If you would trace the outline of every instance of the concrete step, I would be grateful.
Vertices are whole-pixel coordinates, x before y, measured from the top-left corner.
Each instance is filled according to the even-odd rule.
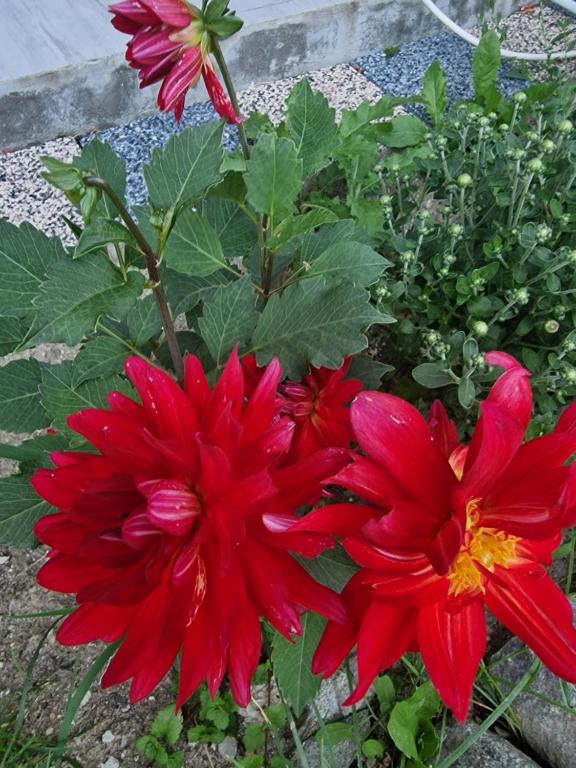
[[[0,150],[17,148],[63,135],[76,135],[102,126],[123,124],[154,109],[154,89],[138,90],[136,74],[124,64],[124,48],[128,38],[112,29],[106,0],[17,0],[0,0]],[[242,32],[223,45],[238,88],[293,75],[351,60],[359,55],[418,38],[439,30],[440,26],[419,0],[232,0],[231,5],[246,23]],[[439,0],[439,7],[464,26],[475,24],[478,13],[487,7],[485,0]],[[509,12],[515,0],[497,0],[500,12]],[[189,102],[205,100],[206,94],[200,88],[190,94]]]

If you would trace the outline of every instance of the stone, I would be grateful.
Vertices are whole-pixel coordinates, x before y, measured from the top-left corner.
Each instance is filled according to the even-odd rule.
[[[232,736],[227,736],[217,747],[218,752],[221,756],[230,760],[234,760],[237,754],[238,750],[238,744],[236,739]]]
[[[478,740],[454,765],[454,768],[538,768],[538,764],[506,740],[491,732],[486,732]],[[469,723],[464,725],[452,724],[447,727],[441,757],[445,757],[475,731],[476,725]]]
[[[523,737],[533,751],[554,768],[573,768],[576,764],[576,686],[563,683],[552,673],[543,666],[529,688],[536,696],[526,693],[521,694],[514,702],[511,709],[518,720]],[[514,638],[508,642],[494,658],[490,666],[490,673],[502,687],[504,693],[510,690],[528,670],[535,657],[518,639]],[[564,694],[569,705],[575,709],[572,713],[564,706]]]
[[[104,763],[100,763],[100,768],[120,768],[120,764],[118,760],[114,757],[109,757]]]
[[[113,733],[109,730],[106,730],[103,734],[101,738],[102,742],[107,745],[112,743],[115,737]]]

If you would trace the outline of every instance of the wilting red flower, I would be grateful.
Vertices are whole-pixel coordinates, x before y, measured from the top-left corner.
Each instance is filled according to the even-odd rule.
[[[432,681],[445,703],[461,721],[466,718],[475,675],[486,646],[484,606],[530,647],[556,675],[576,683],[576,635],[569,601],[544,571],[560,541],[566,514],[566,493],[571,473],[565,462],[576,450],[575,412],[571,408],[553,434],[521,444],[532,411],[528,372],[507,354],[490,353],[487,362],[506,368],[481,407],[481,414],[469,446],[459,445],[456,430],[439,403],[434,404],[429,425],[409,403],[387,394],[361,393],[351,406],[351,419],[357,441],[366,456],[359,456],[334,479],[368,503],[361,505],[334,505],[317,510],[293,527],[291,531],[330,532],[342,536],[347,553],[362,567],[342,593],[351,618],[344,625],[329,624],[315,654],[314,672],[331,675],[356,643],[358,650],[358,686],[347,703],[358,701],[378,673],[395,662],[407,651],[419,651]]]
[[[345,379],[352,359],[348,358],[338,370],[311,367],[311,372],[300,383],[289,381],[280,387],[285,399],[282,410],[294,420],[296,427],[290,453],[292,458],[302,458],[324,447],[336,447],[349,448],[353,438],[348,405],[363,387],[362,382],[353,378]]]
[[[69,417],[69,426],[92,443],[98,453],[62,453],[53,455],[56,470],[39,469],[32,481],[37,493],[60,510],[37,523],[36,536],[53,549],[37,581],[48,590],[75,594],[79,607],[59,628],[58,640],[68,646],[94,641],[122,642],[103,678],[105,688],[132,678],[130,696],[134,702],[148,695],[170,669],[178,653],[182,652],[178,704],[182,704],[205,678],[213,694],[228,670],[232,693],[239,704],[246,705],[250,697],[250,681],[260,658],[260,616],[286,636],[299,632],[299,614],[310,609],[337,621],[346,617],[339,597],[313,580],[286,550],[311,558],[331,545],[331,539],[323,534],[271,533],[263,524],[264,513],[290,520],[298,507],[316,497],[324,479],[344,466],[349,457],[340,450],[326,450],[282,470],[275,466],[289,449],[294,423],[277,413],[276,390],[282,374],[277,360],[269,364],[254,392],[246,398],[244,376],[235,353],[212,391],[197,358],[186,358],[184,390],[166,374],[136,357],[126,362],[126,372],[141,398],[141,405],[116,392],[109,395],[110,410],[86,410]]]
[[[124,0],[109,7],[114,16],[112,23],[117,30],[134,36],[127,46],[126,58],[130,66],[138,70],[142,88],[163,80],[158,97],[158,105],[162,111],[173,111],[177,121],[182,117],[187,91],[196,85],[202,75],[209,96],[218,114],[232,124],[241,123],[241,118],[236,114],[217,77],[210,56],[210,36],[204,29],[202,20],[185,0]]]

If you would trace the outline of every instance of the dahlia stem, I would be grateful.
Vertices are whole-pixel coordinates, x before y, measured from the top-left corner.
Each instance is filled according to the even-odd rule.
[[[217,62],[223,78],[231,103],[236,115],[240,116],[240,109],[236,91],[218,39],[212,36],[211,45],[211,49]],[[246,134],[243,124],[239,123],[237,126],[242,150],[245,160],[250,160],[250,151]]]
[[[121,219],[134,237],[144,257],[151,285],[157,304],[173,365],[178,381],[182,383],[184,374],[183,358],[178,343],[174,323],[162,284],[158,268],[157,257],[137,225],[129,213],[121,199],[105,180],[99,177],[90,176],[83,179],[86,186],[97,188],[105,192],[117,210]]]

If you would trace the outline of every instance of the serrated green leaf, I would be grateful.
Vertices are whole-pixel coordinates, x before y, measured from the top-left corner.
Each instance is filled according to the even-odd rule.
[[[59,365],[47,365],[42,367],[42,379],[40,390],[42,403],[51,420],[54,427],[59,430],[66,430],[66,418],[71,414],[84,409],[101,408],[107,408],[107,395],[113,391],[120,391],[128,395],[134,394],[131,388],[121,376],[115,376],[87,381],[79,385],[75,381],[74,362],[67,362]]]
[[[335,119],[335,110],[329,106],[328,102],[324,95],[313,91],[307,79],[303,78],[292,90],[286,102],[286,127],[290,136],[295,143],[298,156],[302,159],[304,177],[310,176],[325,165],[337,143],[337,127]]]
[[[256,353],[259,365],[267,364],[275,355],[279,358],[285,374],[291,379],[298,380],[306,373],[310,364],[319,367],[340,368],[345,357],[360,351],[367,346],[365,332],[371,324],[394,322],[392,318],[380,314],[369,302],[369,297],[364,289],[326,281],[319,277],[288,286],[280,296],[276,294],[272,296],[261,315],[252,340],[252,351]]]
[[[446,87],[446,76],[438,60],[436,58],[424,76],[422,83],[422,88],[421,99],[435,127],[438,128],[441,124],[447,104]]]
[[[308,573],[313,576],[315,580],[339,593],[340,593],[351,577],[357,573],[358,567],[351,559],[343,549],[337,547],[333,549],[328,550],[313,559],[302,559],[301,563]]]
[[[119,340],[106,336],[99,336],[85,344],[76,357],[74,363],[74,382],[77,387],[87,381],[111,376],[122,371],[123,365],[130,353],[124,344]]]
[[[120,319],[126,315],[144,289],[144,276],[138,271],[132,270],[128,272],[126,281],[121,273],[112,263],[95,253],[75,262],[69,261],[59,262],[50,268],[47,278],[42,285],[42,293],[35,303],[38,313],[38,323],[40,328],[28,343],[29,347],[44,342],[63,342],[69,345],[77,344],[88,334],[93,332],[99,317],[105,314]]]
[[[226,260],[243,258],[258,242],[258,234],[256,226],[234,201],[223,199],[208,199],[203,202],[203,213],[209,223],[218,236]]]
[[[188,277],[164,267],[161,271],[161,277],[167,298],[174,317],[189,311],[210,294],[214,289],[228,284],[232,278],[231,272],[219,271],[205,277]]]
[[[258,723],[252,723],[247,726],[243,736],[243,741],[246,751],[251,752],[257,752],[264,746],[266,738],[265,732],[263,726]]]
[[[392,148],[403,148],[417,145],[423,141],[428,129],[426,125],[418,118],[412,115],[400,115],[387,122],[380,125],[379,138],[383,145]]]
[[[413,368],[412,375],[414,380],[422,386],[432,389],[447,386],[453,384],[454,380],[452,376],[438,364],[432,363],[425,363]]]
[[[496,101],[498,96],[496,89],[499,74],[501,59],[499,39],[495,32],[490,30],[483,35],[477,47],[472,63],[472,70],[476,101],[492,108],[492,104],[496,94]]]
[[[244,176],[247,190],[247,199],[254,209],[260,213],[269,215],[272,222],[277,222],[291,213],[301,188],[302,180],[302,161],[298,156],[295,144],[290,140],[270,134],[262,134],[255,146]]]
[[[282,704],[272,704],[264,709],[264,712],[268,720],[270,726],[272,730],[279,730],[283,728],[287,721],[287,716],[285,708]]]
[[[98,219],[89,225],[82,232],[74,253],[74,258],[79,258],[88,254],[99,250],[111,244],[117,244],[122,243],[134,245],[134,241],[130,232],[118,222],[110,219]]]
[[[307,613],[301,618],[302,634],[292,643],[276,633],[272,645],[272,653],[271,657],[276,681],[282,693],[291,705],[297,716],[301,714],[307,703],[312,700],[320,688],[321,678],[312,674],[310,669],[312,658],[321,637],[325,623],[321,617],[311,613]]]
[[[26,548],[33,546],[36,542],[33,532],[33,527],[36,522],[50,512],[51,508],[46,502],[40,499],[30,484],[30,477],[22,475],[16,475],[0,479],[0,544]]]
[[[387,96],[383,96],[377,103],[373,105],[366,101],[362,102],[355,110],[343,110],[339,131],[339,135],[343,138],[346,138],[359,131],[361,131],[373,123],[393,114],[394,107],[400,100]]]
[[[158,712],[151,726],[151,732],[153,736],[163,739],[169,746],[174,746],[180,737],[183,727],[183,721],[181,713],[176,713],[173,705],[168,705]]]
[[[9,363],[0,368],[0,429],[17,433],[28,433],[49,426],[50,422],[40,402],[39,389],[42,367],[36,360],[20,360]]]
[[[81,155],[73,159],[73,166],[79,168],[87,174],[95,175],[105,180],[122,201],[124,200],[126,189],[126,163],[116,155],[109,145],[96,138],[88,143],[82,150]],[[114,219],[118,212],[108,196],[102,193],[96,208],[100,213],[110,219]]]
[[[140,347],[162,331],[162,325],[157,302],[152,294],[138,300],[132,308],[127,318],[127,322],[131,340],[134,342],[135,346]]]
[[[222,121],[212,121],[198,127],[185,129],[171,138],[163,149],[154,150],[149,164],[145,165],[143,171],[151,202],[154,208],[166,209],[198,199],[213,185],[220,180],[220,168],[223,158],[222,136],[224,125]]]
[[[369,739],[364,741],[362,745],[362,753],[367,759],[372,760],[384,757],[385,752],[385,748],[383,742],[379,740],[373,739]]]
[[[247,277],[216,289],[204,303],[202,316],[198,322],[201,335],[204,340],[217,367],[222,367],[236,343],[241,349],[246,346],[251,337],[259,316],[256,306],[256,296]]]
[[[49,238],[29,224],[24,222],[19,228],[0,218],[0,273],[2,277],[0,284],[0,314],[16,317],[25,317],[33,312],[32,302],[40,293],[40,287],[45,278],[49,267],[67,258],[60,242],[54,238]]]
[[[316,740],[328,747],[333,747],[345,741],[352,740],[354,736],[354,732],[352,726],[345,722],[340,721],[326,724],[316,734]]]
[[[353,242],[340,242],[334,244],[312,261],[306,272],[306,278],[322,276],[330,280],[345,280],[356,286],[367,287],[377,282],[390,263],[369,246]]]
[[[301,256],[302,260],[311,263],[331,247],[340,243],[353,241],[359,243],[367,245],[371,245],[373,242],[372,238],[352,219],[343,219],[333,224],[327,224],[322,226],[315,232],[310,232],[304,237],[301,247]]]
[[[206,218],[191,210],[185,210],[178,218],[165,247],[165,259],[169,268],[189,276],[204,277],[224,268],[228,268],[220,240]]]

